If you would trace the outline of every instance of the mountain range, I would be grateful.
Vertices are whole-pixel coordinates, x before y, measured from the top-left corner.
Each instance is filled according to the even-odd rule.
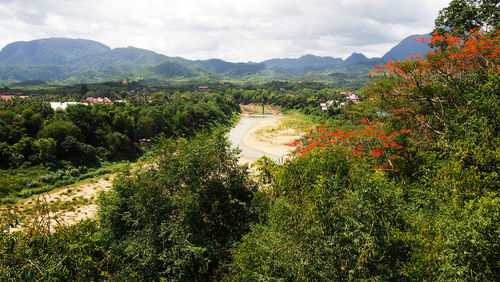
[[[9,82],[14,82],[36,80],[57,81],[65,83],[95,82],[114,79],[142,79],[147,78],[162,81],[189,79],[217,80],[228,79],[240,80],[257,79],[263,80],[299,78],[313,74],[323,74],[328,75],[340,71],[347,72],[355,70],[366,70],[377,64],[391,60],[404,59],[413,54],[424,54],[431,50],[426,44],[412,39],[422,36],[430,37],[426,35],[414,35],[407,37],[380,58],[368,58],[364,55],[359,53],[353,53],[346,59],[330,57],[322,57],[309,54],[296,58],[279,58],[267,60],[259,63],[250,62],[246,63],[234,63],[218,59],[200,60],[189,60],[184,58],[167,56],[148,50],[131,47],[113,49],[97,41],[81,39],[55,38],[42,39],[25,42],[21,41],[8,44],[0,52],[0,81]]]

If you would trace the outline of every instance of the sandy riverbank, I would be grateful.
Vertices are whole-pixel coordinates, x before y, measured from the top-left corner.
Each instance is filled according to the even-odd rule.
[[[248,147],[271,155],[283,157],[291,153],[295,148],[285,145],[298,139],[302,136],[295,130],[290,128],[283,128],[281,118],[276,118],[278,119],[264,120],[259,122],[252,127],[243,137],[243,144]]]
[[[33,196],[12,208],[15,212],[20,214],[25,213],[27,216],[22,218],[18,226],[10,228],[9,232],[17,231],[22,229],[23,224],[42,220],[44,225],[50,224],[51,228],[56,228],[62,225],[72,225],[84,219],[93,218],[97,215],[98,209],[97,200],[101,192],[106,192],[111,189],[113,176],[112,176],[89,182],[80,183],[71,185],[38,195]]]
[[[251,104],[245,105],[240,103],[240,107],[244,116],[249,116],[253,114],[262,114],[262,107],[261,105]],[[278,107],[273,107],[266,105],[264,111],[265,114],[279,115],[283,115],[283,114]]]

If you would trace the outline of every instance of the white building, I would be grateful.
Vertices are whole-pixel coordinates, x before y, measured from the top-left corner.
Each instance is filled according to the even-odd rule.
[[[334,101],[332,100],[330,100],[325,103],[320,103],[320,104],[322,111],[327,111],[329,106],[333,105]]]
[[[80,104],[77,102],[50,102],[51,108],[54,110],[65,110],[68,105]]]

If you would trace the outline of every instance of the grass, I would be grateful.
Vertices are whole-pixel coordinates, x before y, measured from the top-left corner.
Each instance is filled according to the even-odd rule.
[[[281,126],[285,128],[286,129],[290,128],[293,129],[298,132],[305,132],[310,129],[314,128],[317,124],[304,116],[304,115],[297,113],[291,112],[293,113],[287,113],[286,117],[282,119],[281,120]]]
[[[101,167],[96,169],[78,168],[71,167],[66,169],[60,169],[55,171],[43,166],[37,166],[28,168],[0,170],[0,205],[7,204],[13,204],[22,199],[25,199],[35,195],[50,191],[57,188],[77,183],[83,183],[104,177],[109,179],[108,175],[121,170],[128,166],[128,162],[121,162],[119,163],[106,163]]]
[[[314,127],[315,127],[315,123],[312,121],[303,117],[303,115],[296,113],[290,113],[279,119],[280,122],[278,127],[273,127],[263,128],[255,132],[258,135],[278,134],[295,135],[299,135]]]

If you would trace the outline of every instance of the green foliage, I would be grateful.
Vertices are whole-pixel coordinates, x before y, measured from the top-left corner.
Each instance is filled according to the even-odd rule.
[[[43,120],[42,116],[38,113],[35,114],[33,110],[31,108],[27,108],[22,111],[21,115],[22,119],[22,126],[26,128],[26,132],[28,136],[35,137],[38,132],[42,126]]]
[[[276,173],[273,188],[269,193],[275,196],[261,224],[255,226],[234,252],[233,272],[229,279],[250,280],[311,280],[386,279],[398,277],[393,271],[395,261],[391,258],[399,255],[396,241],[391,240],[390,231],[401,223],[396,203],[393,199],[399,197],[401,193],[379,173],[369,173],[365,171],[355,171],[364,174],[363,180],[348,175],[350,169],[346,159],[340,153],[327,150],[318,150],[306,157],[294,160],[286,164]]]
[[[29,232],[19,232],[9,235],[2,233],[0,237],[0,279],[5,281],[12,280],[22,280],[26,281],[43,280],[57,281],[78,280],[99,280],[105,278],[105,272],[101,271],[107,264],[105,253],[99,250],[104,241],[96,233],[99,223],[89,221],[70,227],[61,227],[53,234],[42,225],[47,222],[41,221],[29,227]]]
[[[483,197],[467,202],[465,206],[455,207],[456,213],[451,215],[450,224],[446,226],[447,240],[445,243],[446,248],[444,252],[449,259],[449,263],[443,266],[446,279],[483,280],[488,280],[492,281],[498,278],[498,273],[500,273],[500,196],[496,193],[491,193]]]
[[[57,146],[57,142],[54,139],[50,138],[42,138],[35,140],[33,144],[36,149],[37,153],[36,158],[38,159],[39,163],[44,163],[48,164],[53,163],[56,159]]]
[[[90,168],[86,166],[72,166],[68,163],[62,168],[53,168],[41,166],[35,166],[24,168],[0,170],[0,201],[14,203],[21,199],[27,198],[33,195],[43,193],[62,186],[71,184],[85,179],[98,177],[104,175],[120,171],[125,162],[119,163],[102,163],[101,168]]]
[[[155,124],[153,118],[148,116],[143,116],[139,118],[137,127],[138,129],[137,135],[141,138],[151,138],[155,133]]]
[[[59,154],[63,159],[70,160],[72,163],[82,165],[97,165],[98,163],[97,153],[96,148],[90,145],[80,142],[74,137],[69,135],[64,140],[60,145],[61,151]]]
[[[325,118],[330,117],[335,117],[343,111],[339,106],[341,102],[346,102],[346,96],[341,94],[339,90],[328,87],[321,83],[284,83],[272,82],[260,86],[270,89],[265,91],[249,90],[232,90],[231,93],[238,102],[244,104],[265,104],[278,106],[283,110],[294,110],[312,116]],[[335,103],[330,106],[331,112],[321,110],[320,104],[330,100]]]
[[[119,132],[114,131],[107,134],[105,138],[106,138],[107,147],[108,147],[110,151],[112,156],[111,158],[117,158],[115,159],[125,158],[129,155],[130,155],[133,149],[130,145],[130,139],[125,135]]]
[[[458,31],[458,34],[462,36],[474,29],[485,29],[489,31],[494,31],[500,29],[500,4],[495,0],[454,0],[450,2],[449,6],[441,10],[435,22],[435,30],[442,34],[454,30]]]
[[[67,136],[72,137],[76,139],[80,139],[82,134],[80,129],[74,124],[67,121],[57,120],[45,126],[37,135],[41,138],[51,138],[56,141],[59,146],[63,143]]]
[[[251,203],[254,187],[249,178],[246,169],[238,166],[236,158],[230,150],[227,140],[220,133],[215,135],[199,135],[189,141],[184,139],[174,140],[170,139],[164,140],[159,148],[159,157],[152,166],[141,171],[119,177],[115,182],[112,194],[104,198],[101,204],[102,227],[109,235],[119,253],[118,257],[120,268],[116,270],[118,277],[132,277],[149,280],[162,277],[172,280],[205,280],[217,276],[216,271],[229,256],[228,249],[248,230],[252,215]]]

